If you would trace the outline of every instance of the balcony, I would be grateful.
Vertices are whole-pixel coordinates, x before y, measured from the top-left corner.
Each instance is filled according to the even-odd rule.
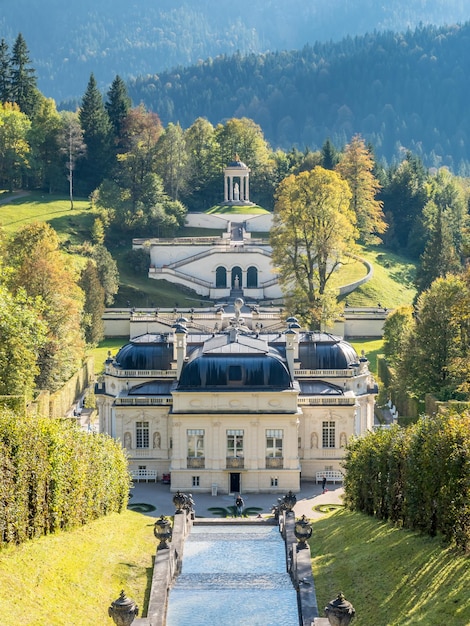
[[[266,469],[282,469],[283,467],[283,458],[281,457],[267,457],[266,460]]]
[[[205,467],[205,458],[203,457],[187,457],[187,468],[190,469],[204,469]]]
[[[244,467],[244,458],[242,457],[227,457],[226,460],[226,469],[243,469]]]

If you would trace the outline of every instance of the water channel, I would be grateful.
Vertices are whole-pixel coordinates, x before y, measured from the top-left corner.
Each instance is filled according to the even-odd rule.
[[[185,543],[182,571],[169,595],[167,626],[220,626],[299,626],[296,592],[286,571],[284,542],[277,526],[244,526],[235,524],[213,526],[195,525]]]

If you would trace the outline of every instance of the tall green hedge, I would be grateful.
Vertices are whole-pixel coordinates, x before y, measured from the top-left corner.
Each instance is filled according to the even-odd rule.
[[[70,529],[111,512],[119,512],[126,507],[130,484],[126,458],[119,444],[108,436],[83,432],[73,421],[21,416],[7,410],[0,410],[0,543],[17,543],[62,529]]]
[[[405,429],[397,426],[387,430],[383,429],[353,440],[348,446],[344,463],[345,475],[345,501],[348,507],[432,535],[441,534],[447,542],[465,550],[470,549],[470,412],[460,414],[450,411],[431,417],[423,417],[416,423]]]

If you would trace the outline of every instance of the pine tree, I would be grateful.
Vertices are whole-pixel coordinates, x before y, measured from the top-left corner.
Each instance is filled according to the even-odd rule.
[[[458,273],[461,269],[460,261],[453,242],[452,233],[449,226],[449,211],[444,211],[440,205],[437,209],[437,213],[434,226],[427,242],[423,253],[420,258],[420,263],[417,270],[415,282],[418,290],[418,295],[430,287],[435,279],[453,273]]]
[[[108,99],[105,105],[113,130],[116,144],[119,145],[120,141],[122,138],[122,128],[124,119],[126,118],[131,108],[132,104],[131,100],[128,94],[126,85],[119,75],[117,75],[114,80],[107,94]]]
[[[39,103],[39,93],[37,87],[37,82],[34,69],[29,66],[30,62],[29,53],[26,43],[21,33],[17,37],[12,50],[11,61],[11,96],[13,101],[17,103],[21,111],[26,114],[29,118],[33,118]]]
[[[95,190],[110,171],[113,157],[111,124],[103,102],[102,97],[93,74],[91,74],[79,113],[79,117],[87,150],[86,155],[81,162],[80,171],[84,186],[81,192],[88,193]]]
[[[333,170],[337,164],[339,159],[338,152],[332,143],[329,138],[328,138],[323,145],[321,151],[322,167],[325,169]]]
[[[11,101],[11,65],[10,56],[8,50],[8,45],[4,39],[2,38],[0,42],[0,102],[4,103]]]

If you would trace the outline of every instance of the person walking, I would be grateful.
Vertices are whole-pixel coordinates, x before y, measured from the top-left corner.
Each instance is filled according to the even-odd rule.
[[[322,480],[322,491],[324,494],[325,490],[326,484],[327,481],[326,476],[323,475]]]
[[[243,512],[244,502],[240,494],[238,494],[236,499],[235,502],[235,517],[242,517]]]

